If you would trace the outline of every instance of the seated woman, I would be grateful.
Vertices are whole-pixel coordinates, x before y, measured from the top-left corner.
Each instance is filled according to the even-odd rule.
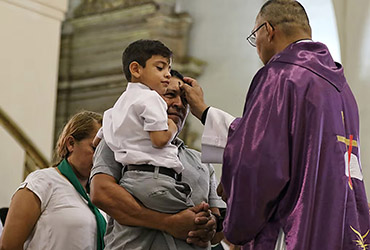
[[[98,113],[83,111],[73,116],[65,126],[57,142],[56,153],[59,162],[54,167],[33,171],[19,187],[13,196],[0,242],[0,249],[33,249],[74,250],[87,249],[92,250],[104,248],[103,238],[106,225],[105,219],[91,202],[88,195],[89,191],[88,180],[92,165],[92,159],[94,151],[93,138],[102,124],[102,116]]]

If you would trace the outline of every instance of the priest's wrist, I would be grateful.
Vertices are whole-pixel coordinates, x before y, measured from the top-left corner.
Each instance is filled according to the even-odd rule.
[[[211,107],[209,105],[203,112],[201,116],[201,122],[204,126],[205,124],[209,108]]]

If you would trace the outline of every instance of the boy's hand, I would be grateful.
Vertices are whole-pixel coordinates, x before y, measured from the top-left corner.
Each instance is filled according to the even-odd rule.
[[[95,137],[93,140],[93,146],[96,148],[101,140],[102,139],[96,136]]]
[[[169,126],[168,130],[173,132],[173,136],[171,140],[171,141],[175,138],[178,133],[179,129],[176,124],[172,119],[168,118],[168,128]]]
[[[180,129],[179,125],[181,125],[181,123],[177,124],[175,121],[168,117],[168,125],[170,130],[170,126],[172,129],[172,126],[175,126],[177,131],[176,132],[174,137],[176,137],[178,134],[180,130]]]
[[[192,114],[198,118],[200,120],[203,113],[206,109],[208,106],[205,104],[203,95],[204,96],[202,88],[199,85],[196,80],[189,77],[184,77],[184,82],[188,83],[187,84],[183,84],[180,86],[185,92],[186,99],[190,106]]]

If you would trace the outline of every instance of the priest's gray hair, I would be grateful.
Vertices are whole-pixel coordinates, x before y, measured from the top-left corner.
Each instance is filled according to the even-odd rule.
[[[275,26],[279,25],[280,27],[287,36],[291,36],[299,29],[303,31],[309,35],[311,35],[311,29],[308,17],[306,12],[304,8],[298,1],[292,0],[269,0],[262,6],[260,11],[259,16],[269,21],[271,25]]]

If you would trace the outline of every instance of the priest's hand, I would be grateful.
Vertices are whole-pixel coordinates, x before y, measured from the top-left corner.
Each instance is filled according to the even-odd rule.
[[[205,104],[203,95],[203,91],[195,79],[188,77],[184,77],[184,82],[187,84],[183,84],[179,87],[185,91],[185,95],[186,99],[190,106],[192,114],[198,118],[200,120],[203,113],[206,109],[208,106]]]

